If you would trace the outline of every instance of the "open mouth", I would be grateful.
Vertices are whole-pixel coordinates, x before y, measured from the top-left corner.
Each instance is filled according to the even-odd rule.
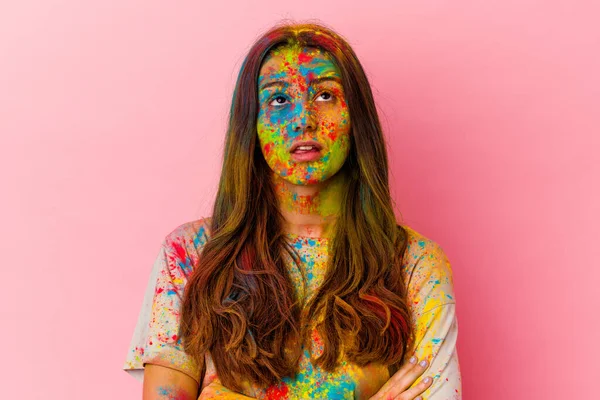
[[[294,161],[298,162],[309,161],[313,161],[318,160],[321,156],[321,152],[322,146],[318,142],[314,141],[305,141],[296,143],[291,147],[290,151],[291,157]]]

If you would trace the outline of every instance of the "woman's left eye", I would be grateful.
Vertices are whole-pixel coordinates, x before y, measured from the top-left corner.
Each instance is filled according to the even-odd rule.
[[[322,101],[330,101],[333,97],[333,95],[329,92],[323,92],[318,95],[320,96],[317,96],[317,98],[324,95],[329,96],[324,100]],[[319,101],[318,99],[317,101]]]

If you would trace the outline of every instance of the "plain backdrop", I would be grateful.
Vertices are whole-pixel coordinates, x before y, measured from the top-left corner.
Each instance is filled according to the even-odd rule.
[[[235,79],[247,50],[260,34],[283,18],[301,21],[316,18],[349,39],[370,79],[389,146],[393,192],[404,222],[442,245],[453,266],[459,326],[458,347],[465,399],[535,399],[596,398],[592,388],[600,372],[599,329],[599,236],[600,33],[597,23],[600,7],[596,1],[507,0],[499,1],[241,1],[235,2],[108,0],[23,0],[0,3],[0,227],[2,247],[0,313],[2,399],[141,399],[141,384],[121,370],[138,314],[150,270],[164,236],[181,223],[209,215],[219,175],[225,129]]]

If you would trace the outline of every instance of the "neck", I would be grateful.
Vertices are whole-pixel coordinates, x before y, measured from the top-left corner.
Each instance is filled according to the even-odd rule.
[[[314,185],[296,185],[287,181],[276,174],[272,176],[280,211],[284,219],[283,232],[310,237],[332,237],[336,222],[340,213],[343,191],[347,186],[347,176],[340,170],[336,175],[325,181]]]

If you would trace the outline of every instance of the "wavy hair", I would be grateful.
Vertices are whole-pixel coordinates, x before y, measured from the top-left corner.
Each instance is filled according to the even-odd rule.
[[[303,345],[309,337],[309,326],[323,314],[329,316],[315,325],[324,343],[324,352],[312,362],[330,372],[338,365],[342,344],[347,360],[362,366],[374,362],[389,366],[391,374],[398,368],[404,357],[413,334],[402,269],[402,261],[407,244],[407,233],[396,221],[388,180],[388,162],[383,134],[368,79],[355,53],[345,39],[326,26],[315,23],[285,23],[274,26],[255,41],[242,64],[233,95],[225,144],[221,176],[210,225],[210,238],[202,250],[199,262],[187,283],[181,311],[180,335],[186,352],[203,365],[205,352],[210,352],[218,375],[225,386],[241,392],[240,382],[245,379],[265,387],[297,373]],[[319,48],[331,55],[340,72],[351,119],[351,149],[343,168],[349,177],[333,237],[329,244],[329,262],[325,280],[307,304],[300,304],[285,262],[300,263],[298,255],[286,239],[269,168],[261,152],[257,134],[258,97],[257,84],[261,65],[271,50],[287,44]]]

